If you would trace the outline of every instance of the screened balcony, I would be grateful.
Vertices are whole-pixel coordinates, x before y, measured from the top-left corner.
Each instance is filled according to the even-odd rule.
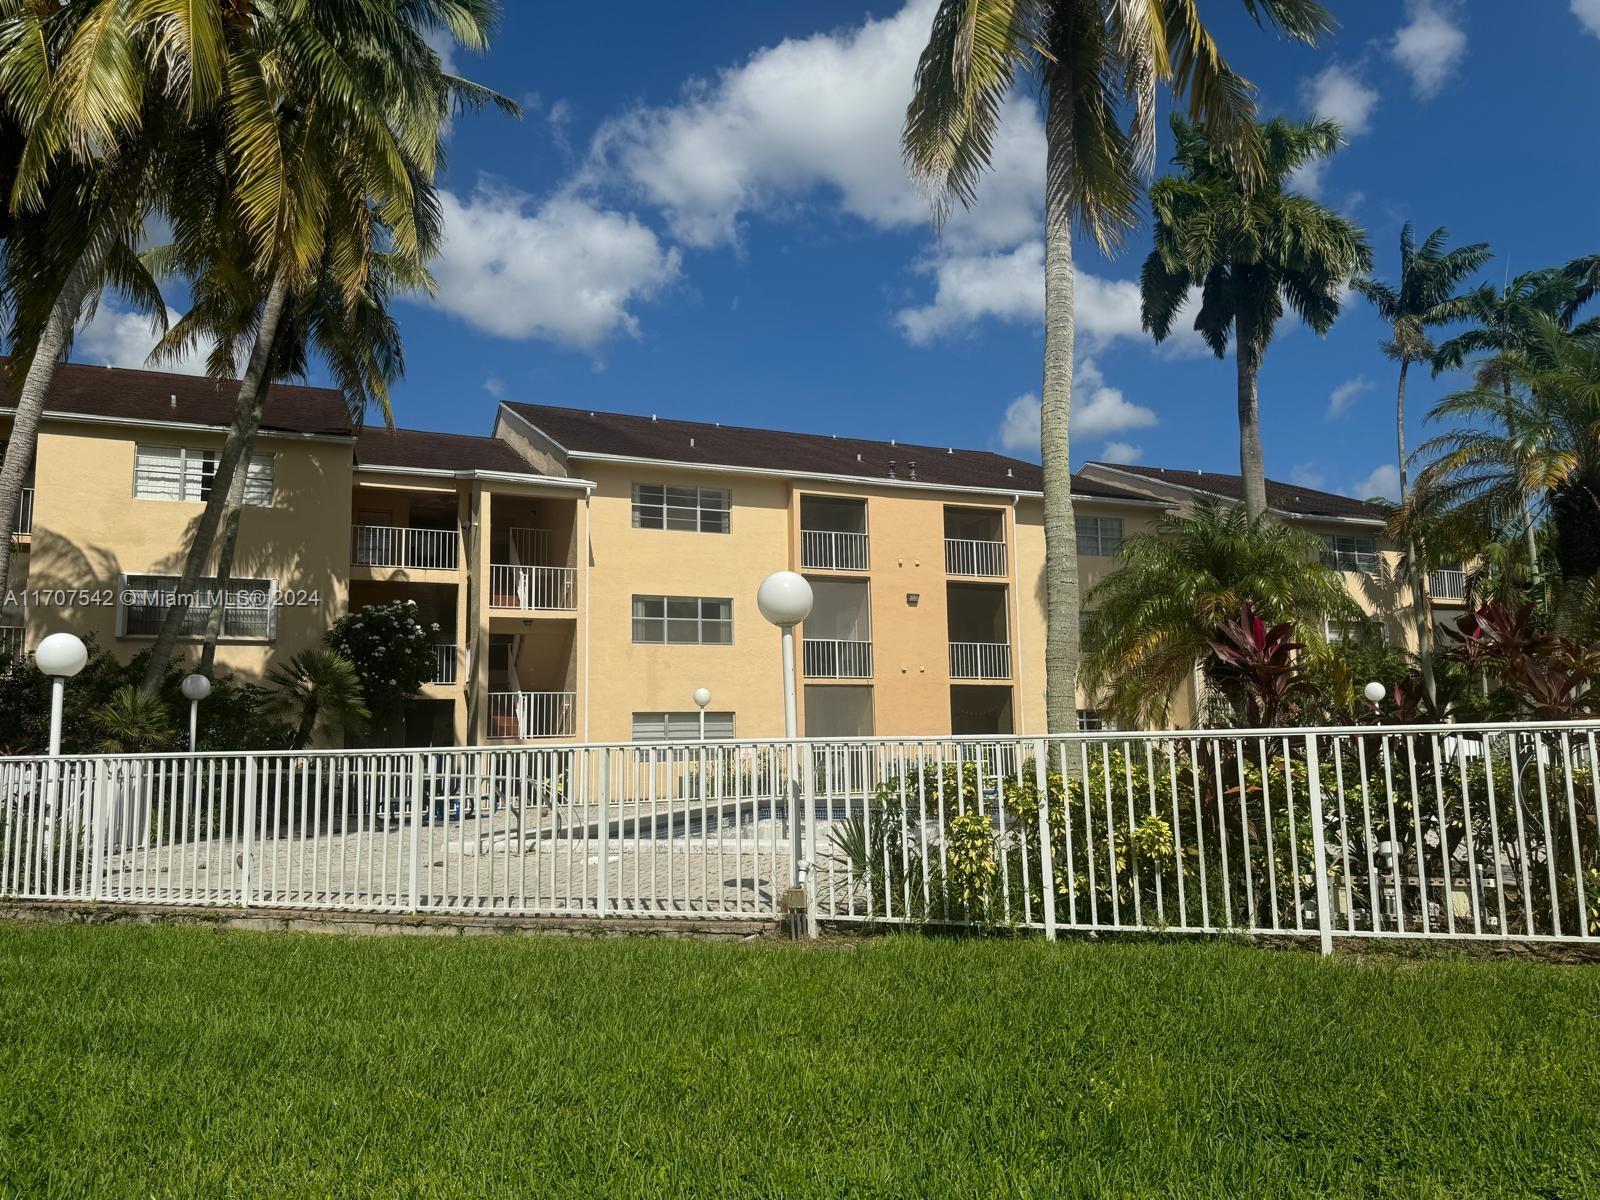
[[[807,569],[838,571],[867,571],[870,561],[865,501],[843,498],[804,496],[801,503],[802,568]]]
[[[993,510],[947,506],[944,511],[946,574],[992,578],[1005,578],[1008,574],[1008,560],[1003,513]]]
[[[869,595],[866,582],[815,578],[812,583],[814,601],[812,611],[802,627],[803,675],[813,679],[871,679],[873,671]]]
[[[1002,680],[1011,678],[1012,670],[1005,588],[996,586],[952,583],[948,587],[948,620],[950,676],[954,679],[985,680]]]

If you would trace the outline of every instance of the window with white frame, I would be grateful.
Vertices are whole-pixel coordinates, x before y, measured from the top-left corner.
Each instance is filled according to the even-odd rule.
[[[131,575],[124,577],[118,598],[118,636],[131,638],[154,637],[159,633],[167,613],[178,601],[176,590],[179,577],[162,575]],[[230,579],[223,593],[223,622],[221,636],[229,640],[272,640],[276,633],[275,579]],[[201,579],[186,607],[179,635],[185,638],[204,637],[218,590],[217,579]]]
[[[632,714],[632,740],[636,742],[653,741],[692,741],[700,738],[700,715],[698,711],[674,712],[636,712]],[[705,715],[705,739],[731,740],[735,735],[734,713],[707,711]]]
[[[1077,553],[1081,556],[1111,557],[1115,555],[1123,543],[1123,522],[1121,518],[1078,515],[1076,521]]]
[[[1099,710],[1091,709],[1077,709],[1078,730],[1088,732],[1113,731],[1117,729],[1116,723]]]
[[[640,644],[732,644],[732,599],[664,596],[633,596],[633,642]]]
[[[632,523],[635,528],[724,533],[730,532],[731,495],[726,489],[636,484],[633,488]]]
[[[1368,642],[1387,642],[1385,627],[1381,622],[1369,619],[1347,620],[1337,620],[1329,619],[1325,622],[1324,635],[1330,645],[1357,645]]]
[[[1325,564],[1345,572],[1375,572],[1377,568],[1377,550],[1375,538],[1369,537],[1335,535],[1324,535],[1325,548],[1322,556]]]
[[[212,485],[216,472],[219,451],[182,447],[139,444],[136,448],[134,496],[141,499],[205,502],[210,498]],[[269,507],[273,504],[275,465],[274,455],[254,455],[247,465],[243,503],[248,506]]]

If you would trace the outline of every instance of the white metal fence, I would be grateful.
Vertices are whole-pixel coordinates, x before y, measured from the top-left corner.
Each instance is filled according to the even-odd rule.
[[[867,571],[869,567],[869,535],[863,532],[849,532],[802,530],[802,567],[812,569],[851,571]]]
[[[390,568],[429,569],[454,571],[458,567],[459,536],[456,530],[359,525],[353,528],[352,560],[355,565]]]
[[[873,673],[872,658],[872,644],[870,640],[819,639],[807,637],[803,639],[803,674],[811,678],[871,678]]]
[[[1467,594],[1467,576],[1465,571],[1445,569],[1431,572],[1429,582],[1429,591],[1434,599],[1450,601],[1465,601]]]
[[[494,609],[517,610],[574,610],[576,606],[576,569],[568,567],[526,566],[496,564],[491,566],[490,608]]]
[[[21,898],[426,911],[583,914],[770,915],[793,877],[806,882],[819,920],[846,923],[959,923],[1036,930],[1226,932],[1336,938],[1600,940],[1600,786],[1595,773],[1598,724],[1073,734],[1041,737],[581,746],[492,750],[0,759],[0,894]]]
[[[946,573],[950,574],[987,577],[1002,577],[1007,576],[1006,543],[1001,541],[945,538]]]
[[[950,673],[952,678],[982,680],[1011,678],[1010,646],[1004,643],[951,642],[950,647]]]
[[[452,643],[435,644],[435,658],[433,674],[431,681],[434,685],[453,686],[458,682],[459,647]]]
[[[576,693],[568,691],[518,691],[514,692],[491,693],[489,697],[489,736],[495,739],[572,738],[576,730]]]

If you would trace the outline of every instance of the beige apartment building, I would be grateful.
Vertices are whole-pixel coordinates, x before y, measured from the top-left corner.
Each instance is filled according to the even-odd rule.
[[[755,429],[529,404],[499,404],[490,436],[356,428],[336,391],[284,385],[273,389],[251,470],[218,666],[252,679],[322,638],[337,616],[372,603],[411,598],[438,629],[434,680],[409,708],[407,744],[528,744],[564,740],[615,741],[695,735],[694,690],[709,688],[708,733],[761,739],[784,732],[778,632],[756,610],[756,587],[769,572],[792,568],[812,582],[816,604],[798,639],[802,731],[809,736],[969,734],[1042,731],[1044,721],[1042,476],[1038,465],[984,451]],[[90,636],[123,657],[152,640],[163,611],[154,600],[178,575],[232,410],[235,382],[76,365],[61,368],[43,422],[0,634],[25,648],[60,628]],[[1121,541],[1207,493],[1237,502],[1237,477],[1089,463],[1075,479],[1084,590],[1104,576]],[[1274,483],[1273,508],[1320,534],[1365,609],[1403,640],[1398,596],[1384,592],[1382,521],[1363,503]],[[1177,697],[1173,720],[1190,720],[1194,695]]]

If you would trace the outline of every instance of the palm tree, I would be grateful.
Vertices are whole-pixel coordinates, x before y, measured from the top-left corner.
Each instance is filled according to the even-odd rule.
[[[1091,695],[1100,696],[1123,725],[1162,728],[1174,694],[1207,658],[1217,627],[1248,605],[1268,623],[1292,622],[1297,640],[1315,648],[1324,645],[1324,621],[1360,618],[1339,574],[1321,561],[1321,543],[1315,536],[1283,522],[1251,517],[1240,507],[1203,500],[1190,513],[1165,515],[1151,532],[1128,537],[1118,554],[1116,568],[1089,594],[1084,685]]]
[[[1219,359],[1225,357],[1231,333],[1235,345],[1241,471],[1246,512],[1255,519],[1267,512],[1266,484],[1259,421],[1257,374],[1286,302],[1316,332],[1325,333],[1340,312],[1340,287],[1370,267],[1371,255],[1362,229],[1315,201],[1289,190],[1294,170],[1334,152],[1342,142],[1337,124],[1325,120],[1298,124],[1276,119],[1259,126],[1262,169],[1259,182],[1240,172],[1227,143],[1218,144],[1213,131],[1195,127],[1174,114],[1175,162],[1181,174],[1159,179],[1151,189],[1155,244],[1141,272],[1142,323],[1158,342],[1165,340],[1192,288],[1201,289],[1201,306],[1193,324]]]
[[[468,48],[482,48],[498,11],[498,0],[416,0],[397,12],[382,0],[350,0],[346,5],[289,13],[260,9],[232,34],[224,118],[198,128],[194,186],[184,188],[176,216],[173,264],[196,279],[202,303],[170,333],[165,349],[191,344],[204,333],[219,337],[218,347],[250,345],[234,414],[176,589],[181,596],[196,593],[228,513],[235,528],[243,497],[244,473],[273,381],[286,375],[285,363],[304,362],[303,348],[286,329],[296,312],[341,296],[347,329],[323,342],[342,342],[355,357],[399,358],[380,347],[355,348],[348,335],[375,327],[360,311],[373,297],[375,268],[409,287],[427,280],[423,265],[439,248],[439,210],[433,181],[442,161],[442,137],[453,106],[493,103],[515,114],[514,103],[444,71],[425,33],[443,28]],[[157,687],[181,632],[185,610],[175,604],[162,623],[144,679],[145,690]],[[377,380],[385,403],[387,377],[369,375],[345,396],[359,422]],[[393,334],[386,316],[375,324]]]
[[[1464,317],[1469,300],[1458,292],[1459,286],[1492,256],[1486,243],[1477,243],[1446,251],[1448,232],[1443,226],[1433,231],[1419,247],[1414,242],[1412,223],[1406,222],[1400,234],[1400,275],[1395,287],[1368,277],[1355,281],[1355,289],[1372,303],[1392,331],[1383,351],[1399,363],[1396,408],[1397,463],[1401,506],[1408,492],[1408,461],[1405,426],[1406,377],[1411,363],[1431,362],[1439,352],[1428,332]],[[1433,638],[1426,572],[1422,570],[1415,538],[1408,539],[1407,568],[1409,572],[1423,686],[1431,703],[1436,696],[1433,668]]]
[[[276,689],[264,706],[267,712],[290,722],[294,730],[291,749],[304,749],[317,736],[359,731],[371,715],[363,701],[359,676],[351,663],[330,649],[312,649],[300,652],[270,673],[269,681]]]
[[[116,690],[105,703],[89,714],[91,723],[100,737],[97,752],[111,754],[136,754],[170,749],[174,739],[172,720],[163,700],[157,696],[142,692],[136,687],[128,685]]]
[[[1072,234],[1075,226],[1087,231],[1103,251],[1117,247],[1136,218],[1140,179],[1154,161],[1156,86],[1164,83],[1237,159],[1246,178],[1259,172],[1252,87],[1229,67],[1198,15],[1196,0],[940,0],[917,69],[901,141],[911,174],[931,195],[937,220],[956,202],[973,205],[979,179],[989,164],[999,116],[1021,74],[1033,75],[1042,95],[1045,131],[1045,337],[1041,416],[1047,607],[1047,722],[1054,732],[1075,728],[1078,655],[1078,587],[1069,434],[1074,347]],[[1331,16],[1312,0],[1242,0],[1248,14],[1307,44],[1332,28]]]
[[[1482,529],[1501,526],[1505,514],[1525,507],[1528,530],[1543,518],[1553,524],[1553,557],[1562,580],[1554,607],[1558,633],[1571,625],[1581,607],[1584,590],[1600,570],[1600,405],[1600,330],[1565,331],[1556,316],[1541,313],[1532,318],[1523,348],[1496,356],[1492,377],[1440,401],[1429,419],[1456,418],[1466,424],[1419,446],[1416,458],[1428,462],[1417,478],[1415,504],[1453,510]]]
[[[1554,318],[1569,326],[1580,306],[1580,272],[1544,269],[1522,273],[1498,292],[1486,283],[1465,298],[1463,318],[1474,326],[1439,345],[1433,360],[1433,375],[1461,367],[1471,358],[1481,355],[1473,374],[1478,388],[1499,388],[1509,401],[1512,383],[1508,364],[1519,354],[1525,353],[1537,339],[1537,330],[1543,318]],[[1524,502],[1515,510],[1522,513],[1522,530],[1531,578],[1536,588],[1542,583],[1532,505]],[[1511,508],[1497,515],[1497,520],[1509,519]]]

